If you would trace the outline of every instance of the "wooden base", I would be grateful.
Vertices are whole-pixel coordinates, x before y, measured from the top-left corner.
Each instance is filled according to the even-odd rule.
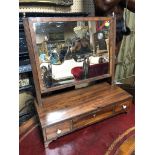
[[[43,99],[43,106],[40,106],[35,102],[36,107],[39,117],[43,133],[45,147],[47,147],[50,142],[56,139],[61,136],[65,135],[76,130],[97,122],[102,120],[113,116],[120,113],[126,112],[129,110],[132,100],[132,96],[127,93],[127,92],[116,86],[112,86],[107,83],[103,83],[84,88],[51,96]]]

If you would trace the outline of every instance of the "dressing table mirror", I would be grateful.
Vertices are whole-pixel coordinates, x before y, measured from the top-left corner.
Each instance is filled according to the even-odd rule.
[[[132,96],[120,88],[114,85],[115,51],[116,27],[116,19],[113,17],[96,17],[54,18],[40,18],[24,18],[24,26],[31,63],[36,92],[36,99],[35,104],[41,125],[45,147],[47,147],[49,143],[59,137],[91,124],[95,123],[104,119],[129,110]],[[73,89],[77,87],[81,89]]]

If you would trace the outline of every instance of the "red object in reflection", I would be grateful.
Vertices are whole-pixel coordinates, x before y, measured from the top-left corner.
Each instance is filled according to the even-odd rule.
[[[105,74],[106,74],[108,73],[109,63],[101,63],[99,64],[90,65],[89,67],[88,76],[88,78],[90,78],[98,76]],[[84,72],[83,67],[74,67],[71,71],[71,72],[76,80],[81,80]]]

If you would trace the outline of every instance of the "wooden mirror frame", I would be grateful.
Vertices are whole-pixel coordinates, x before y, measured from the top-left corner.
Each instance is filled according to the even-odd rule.
[[[114,79],[115,59],[115,48],[116,28],[116,21],[115,17],[55,17],[57,18],[51,17],[36,17],[34,18],[25,18],[23,21],[27,44],[31,63],[33,76],[36,92],[37,100],[39,105],[42,105],[42,94],[47,93],[65,88],[74,86],[80,84],[94,81],[102,79],[111,77],[111,83],[113,83]],[[101,20],[105,20],[110,21],[109,43],[109,63],[110,68],[109,70],[109,74],[105,74],[103,75],[74,82],[56,86],[53,86],[49,88],[47,88],[43,86],[43,82],[40,75],[41,75],[40,66],[38,65],[39,63],[38,52],[36,42],[35,33],[33,28],[33,24],[39,22],[50,22],[73,21],[98,21]]]

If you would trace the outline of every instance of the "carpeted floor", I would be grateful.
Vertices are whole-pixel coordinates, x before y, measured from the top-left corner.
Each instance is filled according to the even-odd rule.
[[[107,155],[111,155],[115,153],[116,153],[118,148],[121,144],[118,144],[123,140],[124,142],[126,138],[127,139],[130,134],[134,134],[135,116],[135,108],[133,104],[132,107],[128,114],[121,114],[90,126],[77,131],[60,138],[55,141],[49,144],[49,149],[48,147],[45,151],[44,147],[40,129],[39,127],[34,128],[25,138],[20,141],[20,155]],[[119,143],[115,144],[112,148],[114,141],[116,141]],[[121,141],[117,141],[121,136]]]

